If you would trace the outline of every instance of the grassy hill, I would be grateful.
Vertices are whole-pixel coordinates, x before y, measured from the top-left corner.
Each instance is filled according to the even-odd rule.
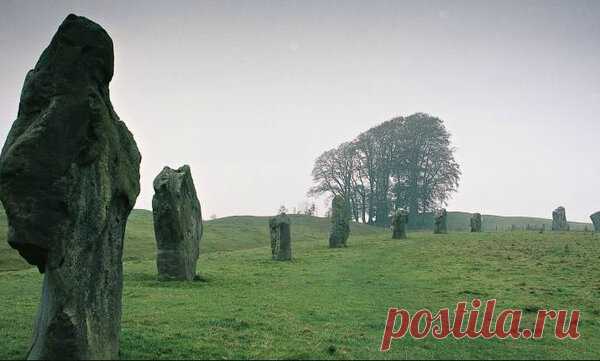
[[[201,254],[222,251],[240,250],[266,246],[270,244],[268,230],[268,217],[242,216],[233,216],[204,222],[204,233],[201,243]],[[147,210],[135,210],[130,214],[126,231],[124,254],[124,261],[155,259],[156,251],[156,242],[154,237],[152,212]],[[330,224],[328,219],[301,215],[292,215],[292,229],[294,240],[298,242],[311,241],[327,241]],[[0,271],[17,270],[31,267],[6,243],[7,227],[7,221],[4,212],[0,207]],[[378,234],[385,231],[381,229],[361,224],[352,224],[351,230],[354,235],[363,236]]]
[[[205,282],[158,282],[154,260],[145,260],[142,252],[127,251],[127,257],[141,257],[125,263],[121,344],[121,359],[317,359],[451,359],[597,359],[600,355],[600,260],[599,236],[588,232],[529,232],[451,233],[447,235],[434,235],[429,232],[412,232],[407,240],[391,241],[388,232],[357,226],[346,249],[328,249],[322,235],[327,227],[323,220],[301,217],[295,219],[301,235],[302,221],[322,224],[294,242],[294,260],[290,262],[271,261],[269,247],[250,248],[264,243],[262,236],[249,233],[264,231],[264,219],[256,220],[251,216],[207,222],[207,239],[222,240],[215,244],[208,240],[204,247],[214,250],[201,255],[198,267]],[[542,340],[456,340],[451,337],[438,341],[430,337],[420,340],[410,338],[394,341],[389,353],[378,352],[388,307],[403,307],[412,313],[421,308],[436,310],[474,299],[498,299],[498,309],[516,308],[525,310],[522,326],[531,328],[536,309],[581,309],[580,339],[558,341],[551,336],[553,325],[548,325]],[[0,317],[1,359],[24,358],[30,341],[32,324],[39,301],[41,277],[34,268],[17,271],[0,272]],[[232,251],[216,251],[217,244],[224,248],[226,243],[251,249]],[[241,226],[235,230],[228,229],[233,221]]]
[[[540,230],[544,225],[546,230],[551,230],[552,220],[543,218],[511,216],[499,216],[482,214],[482,230],[488,232],[501,231],[522,230],[533,229]],[[470,219],[473,213],[461,212],[448,212],[448,229],[451,231],[470,231]],[[433,229],[433,214],[426,214],[419,217],[417,224],[419,229]],[[576,231],[593,230],[592,223],[574,222],[569,222],[570,229]]]
[[[600,355],[600,264],[600,236],[590,232],[544,232],[521,231],[472,233],[455,231],[468,225],[469,213],[449,212],[450,235],[433,235],[430,231],[410,232],[408,240],[393,241],[388,230],[354,223],[348,249],[327,249],[329,219],[306,216],[292,216],[294,261],[290,262],[271,262],[267,223],[268,217],[239,216],[206,221],[198,268],[205,282],[159,282],[156,277],[155,248],[151,211],[135,210],[128,221],[125,251],[121,358],[147,359],[266,358],[306,359],[405,358],[496,358],[597,359]],[[437,310],[473,298],[498,299],[498,308],[525,309],[524,324],[529,328],[537,309],[581,309],[580,339],[559,341],[551,337],[552,325],[543,340],[443,340],[406,338],[393,343],[391,352],[381,354],[378,350],[388,307],[401,307],[413,312],[422,308]],[[24,358],[30,341],[32,324],[39,301],[41,276],[6,245],[6,217],[0,212],[0,323],[0,359]],[[544,219],[483,216],[487,230],[504,230],[504,226],[549,223]]]
[[[268,229],[268,217],[244,216],[232,216],[204,222],[204,234],[201,244],[201,253],[249,249],[268,245],[269,240]],[[152,211],[137,209],[130,214],[127,225],[124,256],[124,261],[152,259],[155,257],[156,247],[153,228]],[[326,241],[330,225],[329,220],[325,218],[300,215],[292,215],[293,231],[293,237],[298,241],[312,241],[319,240]],[[524,230],[528,226],[539,229],[544,224],[547,230],[551,230],[551,219],[524,217],[506,217],[490,215],[482,215],[482,225],[484,231],[509,231],[514,227],[518,230]],[[0,271],[17,270],[31,267],[6,243],[7,222],[4,210],[0,206]],[[448,212],[448,227],[450,231],[468,231],[471,213],[461,212]],[[378,234],[387,230],[354,223],[352,227],[352,234],[358,236]],[[434,218],[429,214],[419,220],[419,229],[430,229]],[[570,222],[571,230],[593,230],[591,223]]]

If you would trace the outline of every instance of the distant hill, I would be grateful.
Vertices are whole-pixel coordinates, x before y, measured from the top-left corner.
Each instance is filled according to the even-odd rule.
[[[268,223],[268,217],[246,216],[232,216],[204,222],[204,235],[201,242],[201,253],[247,249],[269,246]],[[152,211],[136,209],[132,212],[129,218],[126,233],[124,256],[124,261],[152,259],[155,257],[156,247],[153,228]],[[298,242],[321,240],[326,244],[330,225],[328,218],[299,215],[292,215],[292,231],[293,239]],[[547,231],[551,229],[551,220],[539,218],[521,217],[505,217],[490,215],[483,215],[483,231],[490,231],[509,231],[514,225],[519,231],[528,227],[539,228],[545,223]],[[7,223],[4,211],[0,206],[0,271],[16,270],[30,267],[19,255],[16,251],[10,248],[6,242],[7,228]],[[468,231],[471,214],[464,212],[449,212],[448,226],[450,231]],[[368,225],[352,223],[352,236],[366,236],[387,233],[388,230]],[[419,228],[427,230],[432,228],[433,220],[432,215],[425,215],[420,221]],[[586,226],[592,231],[592,224],[570,222],[571,230],[583,230]]]
[[[482,230],[487,232],[500,231],[521,230],[539,230],[545,225],[545,230],[551,230],[552,220],[548,219],[531,217],[511,216],[499,216],[482,214]],[[470,219],[473,213],[463,212],[448,212],[448,227],[449,231],[470,231]],[[433,214],[429,213],[418,217],[416,229],[421,229],[428,230],[433,229]],[[571,231],[583,231],[587,228],[590,232],[593,228],[592,223],[575,222],[569,222]]]

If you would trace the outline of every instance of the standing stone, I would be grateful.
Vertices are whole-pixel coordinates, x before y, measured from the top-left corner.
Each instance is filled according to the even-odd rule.
[[[474,213],[471,218],[470,223],[471,228],[471,232],[481,232],[482,230],[482,217],[480,213]]]
[[[331,224],[332,222],[329,240],[329,248],[335,248],[346,247],[348,238],[350,233],[350,211],[346,201],[342,196],[338,195],[332,199]]]
[[[595,232],[600,232],[600,211],[593,213],[590,217],[593,223],[594,228]]]
[[[565,208],[561,206],[561,207],[556,208],[552,213],[552,230],[555,231],[568,231],[569,229],[569,225],[567,221],[566,216]]]
[[[152,200],[155,237],[157,241],[157,267],[160,280],[193,280],[196,276],[196,267],[199,254],[199,245],[203,230],[202,223],[201,207],[197,197],[189,165],[185,165],[176,170],[166,167],[156,177],[153,184],[155,193]]]
[[[441,208],[443,209],[439,209],[434,212],[434,234],[446,234],[447,232],[447,213],[446,209]]]
[[[0,197],[9,220],[8,244],[44,275],[41,299],[28,359],[118,359],[121,314],[123,238],[127,219],[139,193],[139,166],[141,157],[132,135],[113,109],[109,96],[109,84],[113,75],[113,42],[104,29],[88,19],[71,14],[63,22],[33,69],[28,72],[23,86],[17,119],[13,124],[0,156]]]
[[[277,260],[284,261],[292,259],[291,240],[291,224],[290,219],[284,212],[275,217],[272,217],[269,221],[269,226],[271,241],[272,259]]]
[[[403,239],[407,238],[406,231],[406,226],[408,222],[408,215],[409,215],[407,211],[403,209],[398,209],[394,214],[392,221],[393,230],[392,239]]]

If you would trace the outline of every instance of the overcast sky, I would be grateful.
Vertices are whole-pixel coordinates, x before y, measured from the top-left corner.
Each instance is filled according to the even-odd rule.
[[[106,29],[115,43],[115,75],[111,84],[111,96],[115,109],[133,133],[142,154],[141,191],[136,207],[151,209],[152,179],[163,167],[190,164],[205,216],[272,215],[282,203],[291,209],[305,200],[314,159],[323,152],[392,117],[425,111],[444,120],[451,135],[463,173],[459,189],[448,205],[449,210],[477,211],[489,214],[550,217],[553,208],[563,204],[570,220],[589,221],[589,214],[600,209],[600,168],[597,163],[600,122],[600,1],[417,1],[413,2],[391,1],[125,1],[0,1],[0,140],[2,144],[16,115],[22,82],[64,18],[71,12],[93,19]]]

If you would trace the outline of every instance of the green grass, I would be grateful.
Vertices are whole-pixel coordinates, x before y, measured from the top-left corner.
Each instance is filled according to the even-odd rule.
[[[408,240],[390,240],[388,231],[364,225],[354,225],[347,249],[327,249],[328,219],[293,215],[292,224],[294,262],[276,262],[269,259],[267,217],[230,217],[207,222],[198,268],[206,282],[159,282],[156,277],[155,252],[151,212],[135,211],[129,219],[125,252],[121,357],[125,359],[230,358],[340,359],[375,358],[403,359],[410,358],[504,358],[599,359],[600,353],[600,236],[589,232],[527,232],[451,233],[447,235],[434,235],[429,232],[410,232]],[[407,338],[393,342],[391,351],[383,354],[378,351],[388,307],[403,307],[413,312],[422,308],[437,310],[471,298],[498,299],[498,308],[521,308],[582,309],[581,339],[559,341],[552,338],[548,327],[543,340],[436,340],[429,338],[418,340]],[[27,353],[41,288],[41,275],[21,262],[15,251],[8,249],[1,239],[0,266],[17,270],[0,272],[0,359],[20,359]],[[0,216],[0,232],[5,233],[5,218]],[[525,315],[526,323],[533,323],[534,312]]]
[[[201,243],[201,253],[249,249],[257,247],[267,246],[269,237],[267,226],[269,217],[241,216],[233,216],[204,222],[204,234]],[[136,209],[129,216],[126,232],[124,255],[124,261],[155,259],[156,245],[153,229],[152,211]],[[519,231],[528,225],[539,228],[545,223],[547,231],[551,229],[551,220],[547,219],[526,217],[505,217],[490,215],[482,215],[482,225],[484,231],[509,231],[514,224]],[[326,237],[330,224],[327,218],[292,215],[293,221],[294,233],[301,236],[300,241],[312,241]],[[7,227],[7,221],[4,211],[0,205],[0,272],[23,269],[31,267],[6,243]],[[450,231],[467,231],[469,226],[470,213],[462,212],[448,212],[448,227]],[[352,224],[352,231],[355,236],[363,236],[384,231],[360,224]],[[572,230],[594,229],[590,223],[570,222]],[[422,221],[428,228],[433,221],[431,217],[425,216]]]
[[[218,251],[240,250],[266,246],[270,244],[268,230],[268,217],[242,216],[234,216],[204,222],[204,234],[200,245],[201,253],[208,253]],[[124,245],[124,261],[143,260],[155,259],[156,243],[153,228],[152,212],[147,210],[134,210],[129,216]],[[330,227],[329,219],[299,215],[292,215],[293,227],[293,232],[302,236],[299,241],[313,241],[325,237]],[[0,272],[23,269],[31,267],[6,242],[7,228],[7,223],[4,211],[0,208]],[[363,224],[352,224],[352,232],[358,236],[367,235],[381,232],[381,230]]]
[[[504,216],[490,215],[482,214],[482,230],[490,232],[498,231],[527,230],[528,228],[540,230],[544,225],[546,231],[551,230],[552,220],[543,218],[514,216]],[[460,212],[448,212],[448,229],[454,231],[470,231],[470,220],[472,213]],[[418,228],[423,229],[433,229],[433,214],[425,214],[418,219]],[[593,226],[591,223],[577,222],[569,222],[570,229],[576,231],[593,230]]]

